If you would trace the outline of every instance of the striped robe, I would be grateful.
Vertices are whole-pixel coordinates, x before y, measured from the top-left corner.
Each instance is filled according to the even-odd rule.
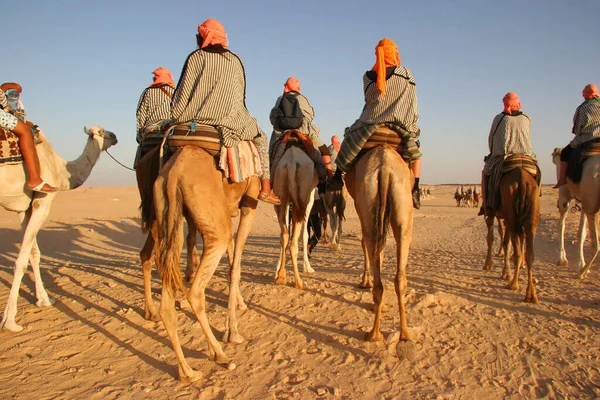
[[[171,105],[171,117],[178,123],[186,123],[194,121],[198,123],[214,126],[218,129],[221,135],[222,144],[226,147],[235,147],[241,140],[252,140],[257,148],[263,173],[262,179],[270,179],[270,174],[267,138],[264,132],[258,127],[257,120],[249,114],[245,101],[246,81],[244,67],[239,57],[228,49],[221,53],[216,46],[209,46],[203,49],[196,50],[188,56],[182,71]]]
[[[417,125],[419,116],[418,111],[418,103],[416,91],[416,85],[411,71],[404,66],[388,67],[386,77],[386,94],[382,97],[376,85],[376,75],[374,71],[367,71],[363,77],[365,104],[362,112],[358,120],[346,130],[340,151],[336,159],[337,166],[344,171],[351,169],[354,159],[373,132],[375,132],[379,125],[385,125],[399,132],[404,144],[403,158],[410,160],[418,159],[422,156],[416,142],[420,135],[420,130]]]
[[[573,128],[572,133],[576,136],[570,143],[571,147],[576,148],[582,144],[589,141],[600,137],[600,97],[584,101],[576,110],[573,120]]]
[[[529,116],[524,113],[514,113],[515,115],[500,113],[494,117],[488,138],[488,142],[490,153],[487,158],[484,168],[484,173],[489,175],[496,164],[502,161],[506,155],[513,154],[522,154],[530,157],[536,160],[536,156],[533,152],[531,142],[531,122]]]
[[[138,102],[136,114],[137,125],[136,123],[137,132],[140,133],[143,128],[149,125],[171,117],[171,98],[165,94],[161,88],[156,86],[150,86],[143,91]],[[172,96],[175,89],[168,85],[161,86]]]
[[[6,96],[3,90],[0,89],[0,106],[3,108],[7,106],[8,104]]]

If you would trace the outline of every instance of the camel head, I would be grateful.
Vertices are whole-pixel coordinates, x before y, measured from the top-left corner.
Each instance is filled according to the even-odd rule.
[[[91,139],[95,139],[99,142],[100,146],[103,151],[118,143],[118,141],[114,133],[106,130],[100,126],[95,126],[91,128],[84,127],[84,131]]]
[[[552,160],[554,164],[558,165],[560,162],[560,157],[562,150],[562,148],[558,147],[554,149],[552,155]]]

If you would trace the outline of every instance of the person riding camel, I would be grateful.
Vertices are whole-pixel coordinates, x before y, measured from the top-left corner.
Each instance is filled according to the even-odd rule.
[[[521,111],[521,104],[519,96],[515,93],[509,92],[502,99],[504,107],[503,111],[495,116],[493,120],[488,138],[488,144],[490,152],[484,159],[485,163],[482,173],[481,195],[483,202],[478,215],[485,215],[487,199],[489,189],[487,185],[490,177],[494,169],[498,164],[503,162],[507,155],[513,155],[517,154],[527,156],[533,159],[537,163],[536,155],[533,153],[531,141],[531,121],[529,116]]]
[[[178,125],[192,122],[214,126],[220,133],[222,145],[226,147],[235,147],[243,140],[252,140],[258,152],[262,171],[259,199],[276,205],[280,204],[279,198],[271,191],[267,136],[259,127],[256,119],[250,115],[245,103],[246,89],[246,80],[244,68],[239,56],[227,49],[228,44],[226,31],[222,24],[214,19],[208,19],[199,25],[196,37],[198,48],[187,57],[171,103],[171,116]]]
[[[18,83],[5,83],[0,86],[0,127],[15,134],[18,139],[18,143],[26,170],[27,174],[27,187],[34,192],[49,193],[55,192],[59,189],[50,185],[41,178],[41,168],[33,136],[34,132],[38,129],[31,121],[24,122],[14,115],[15,111],[10,107],[5,91],[13,91],[20,95],[22,88]],[[20,105],[22,109],[22,103],[20,103],[19,96],[11,98],[12,105]],[[24,118],[24,110],[20,110],[23,111],[20,115]]]
[[[332,163],[329,149],[324,143],[319,135],[320,130],[317,126],[313,124],[314,116],[314,110],[307,97],[300,93],[300,81],[294,77],[289,77],[284,85],[284,90],[282,96],[279,96],[275,104],[270,113],[270,121],[273,126],[273,130],[270,142],[270,153],[271,157],[270,161],[272,166],[276,165],[283,155],[285,151],[285,145],[281,145],[286,133],[291,130],[295,130],[311,139],[312,144],[315,151],[308,154],[315,163],[321,181],[325,181],[325,173],[330,180],[333,176]],[[285,113],[293,113],[294,105],[295,101],[301,114],[301,118],[294,118],[294,116],[286,116]],[[289,102],[290,107],[283,107],[281,102]]]
[[[593,84],[587,84],[582,91],[584,102],[577,107],[573,119],[573,127],[572,132],[575,136],[571,142],[567,146],[562,149],[560,156],[560,169],[558,183],[552,188],[558,188],[566,183],[568,162],[574,150],[589,142],[594,141],[600,138],[600,97],[597,85]]]
[[[139,99],[136,114],[137,140],[139,144],[144,135],[146,129],[160,121],[166,120],[171,118],[171,102],[175,89],[175,84],[171,72],[162,66],[153,71],[154,76],[153,81],[142,93]]]
[[[416,209],[420,208],[420,191],[419,185],[421,162],[421,156],[419,140],[420,130],[417,125],[419,119],[416,86],[412,73],[408,68],[400,65],[401,61],[397,45],[391,39],[383,38],[375,47],[376,61],[372,69],[364,74],[363,79],[365,104],[358,120],[351,126],[345,130],[344,139],[336,159],[337,170],[329,188],[333,190],[338,190],[343,186],[342,173],[352,169],[354,160],[369,138],[379,127],[386,126],[398,133],[402,140],[402,151],[401,156],[409,163],[415,179],[412,190],[413,204]]]

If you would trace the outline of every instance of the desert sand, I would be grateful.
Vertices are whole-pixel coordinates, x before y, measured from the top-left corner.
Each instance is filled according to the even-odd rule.
[[[25,276],[21,288],[16,322],[26,327],[21,333],[0,332],[0,399],[238,399],[295,398],[385,399],[400,398],[466,399],[594,398],[600,397],[600,261],[593,266],[586,280],[575,280],[577,218],[569,215],[566,239],[570,266],[556,266],[558,251],[556,192],[544,185],[541,210],[541,221],[535,242],[536,257],[534,275],[540,303],[534,305],[523,303],[527,271],[521,271],[520,292],[506,290],[500,277],[501,258],[495,258],[495,270],[482,271],[485,257],[485,223],[474,208],[457,208],[452,196],[456,186],[432,186],[432,196],[415,215],[413,240],[408,267],[408,322],[417,346],[414,357],[399,359],[393,339],[400,325],[393,289],[395,242],[388,239],[384,269],[385,301],[391,307],[382,317],[382,330],[387,342],[369,343],[362,340],[373,324],[371,293],[357,287],[363,267],[359,221],[349,198],[341,251],[336,253],[320,242],[311,259],[316,274],[302,274],[307,289],[298,291],[291,286],[293,275],[288,273],[288,285],[273,285],[279,242],[274,208],[262,202],[244,253],[241,290],[249,308],[239,313],[240,333],[247,339],[242,345],[223,345],[238,368],[231,371],[209,360],[205,339],[189,308],[179,311],[179,334],[190,366],[203,372],[203,378],[189,386],[178,381],[175,357],[162,323],[143,320],[143,285],[138,253],[145,239],[139,227],[139,196],[135,187],[105,187],[85,188],[59,194],[38,239],[42,253],[42,275],[50,296],[57,300],[55,307],[37,308],[32,278]],[[17,215],[0,209],[0,307],[5,308],[12,277],[13,266],[21,238]],[[226,313],[228,268],[224,257],[207,290],[208,317],[218,338],[223,332]],[[154,301],[160,300],[160,278],[155,270],[153,277]]]

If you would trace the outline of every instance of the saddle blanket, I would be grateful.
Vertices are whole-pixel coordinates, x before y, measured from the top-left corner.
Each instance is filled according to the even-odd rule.
[[[23,162],[22,155],[19,146],[18,137],[10,131],[0,128],[0,165],[10,165],[19,164]],[[35,144],[38,144],[42,142],[40,135],[32,132]]]
[[[233,183],[242,182],[247,178],[254,175],[261,176],[262,174],[258,152],[252,141],[242,141],[235,147],[229,148],[222,146],[220,154],[219,167],[227,178]]]

